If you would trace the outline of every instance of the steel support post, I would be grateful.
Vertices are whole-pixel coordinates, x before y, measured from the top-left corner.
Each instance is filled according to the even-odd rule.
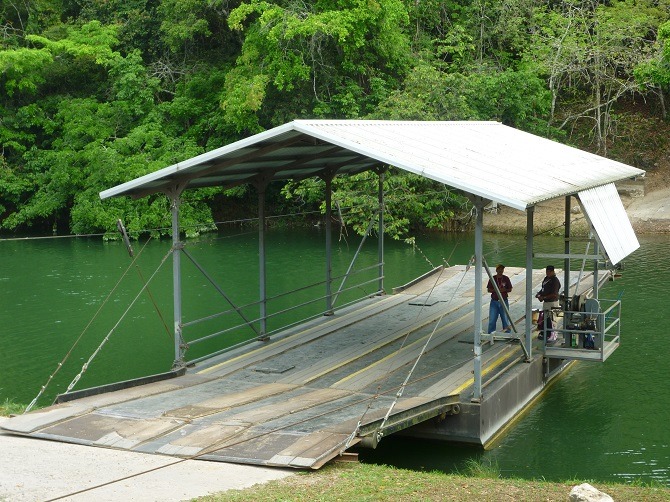
[[[183,245],[180,240],[179,215],[180,193],[176,190],[170,194],[171,202],[172,231],[173,285],[173,303],[174,325],[174,347],[175,359],[173,364],[173,368],[178,368],[183,366],[184,362],[184,358],[182,342],[182,295],[181,272],[181,249]]]
[[[384,291],[384,189],[383,187],[385,175],[383,170],[379,171],[378,190],[379,213],[378,228],[378,252],[379,274],[379,281],[378,290],[381,295]]]
[[[563,287],[565,302],[563,306],[564,311],[573,310],[573,308],[568,309],[568,303],[570,300],[569,294],[570,290],[570,272],[571,262],[569,256],[571,252],[571,196],[565,196],[565,213],[564,217],[565,231],[565,241],[564,250],[566,257],[564,260],[564,278]],[[567,326],[569,322],[568,315],[563,315],[563,329],[567,331]],[[569,334],[564,330],[566,348],[570,346]]]
[[[264,181],[260,181],[257,185],[258,197],[258,214],[259,236],[259,294],[260,298],[259,309],[259,318],[260,322],[259,331],[259,337],[262,339],[266,337],[267,329],[267,298],[266,275],[266,261],[265,230],[266,225],[265,216],[265,190],[267,185]]]
[[[475,200],[476,217],[475,238],[475,287],[474,322],[474,381],[472,402],[480,402],[482,397],[482,362],[481,358],[482,352],[481,340],[482,328],[482,273],[483,269],[482,265],[483,251],[483,209],[485,205],[483,200],[478,196]]]
[[[594,235],[594,256],[593,264],[594,262],[593,269],[593,297],[597,300],[599,297],[599,277],[598,279],[599,271],[598,256],[600,252],[599,244],[597,239]]]
[[[525,308],[526,316],[526,323],[525,334],[528,357],[528,361],[532,360],[532,332],[533,328],[532,315],[533,284],[532,285],[533,267],[533,257],[534,205],[527,209],[526,250],[526,292],[525,290],[526,300]]]
[[[325,202],[326,206],[325,219],[325,230],[326,234],[325,238],[326,256],[325,284],[326,288],[326,307],[324,315],[333,315],[332,280],[332,176],[329,175],[324,179],[325,183]]]

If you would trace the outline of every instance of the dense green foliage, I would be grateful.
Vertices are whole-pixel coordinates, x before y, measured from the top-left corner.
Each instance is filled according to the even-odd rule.
[[[28,0],[19,4],[0,0],[2,35],[0,42],[0,144],[0,228],[4,230],[85,234],[112,231],[120,217],[134,236],[144,232],[165,233],[169,227],[166,196],[99,201],[100,191],[238,139],[297,118],[364,118],[430,120],[494,120],[538,134],[591,147],[606,155],[621,116],[617,105],[638,96],[658,104],[665,118],[664,97],[670,87],[670,0],[571,0],[559,2],[544,0],[319,0],[312,2],[247,0],[106,0]],[[392,236],[403,236],[414,225],[445,228],[464,203],[463,198],[425,180],[391,171],[384,188],[394,199],[386,216]],[[212,228],[216,215],[234,215],[236,208],[246,208],[253,195],[246,186],[232,190],[210,189],[185,193],[181,222],[193,233]],[[343,217],[361,231],[376,201],[376,180],[368,174],[348,180],[336,178],[334,199],[340,207],[350,207]],[[276,211],[294,212],[319,207],[322,200],[322,183],[311,180],[272,190],[269,205]]]

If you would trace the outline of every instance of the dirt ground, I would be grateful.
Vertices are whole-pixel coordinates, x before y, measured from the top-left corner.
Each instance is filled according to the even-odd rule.
[[[637,183],[617,185],[623,202],[634,229],[638,234],[659,233],[670,233],[670,173],[655,171]],[[560,198],[538,204],[535,209],[534,220],[535,234],[564,235],[564,218],[565,204],[564,199]],[[487,232],[502,233],[526,233],[526,213],[500,205],[497,212],[487,211],[484,216],[484,227]],[[571,225],[573,235],[586,235],[588,231],[588,224],[577,203],[573,198]]]

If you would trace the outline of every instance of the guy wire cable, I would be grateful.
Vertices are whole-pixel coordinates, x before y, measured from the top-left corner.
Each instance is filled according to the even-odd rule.
[[[371,407],[372,401],[377,399],[380,394],[381,386],[387,381],[391,373],[389,360],[389,366],[387,366],[386,373],[377,387],[377,391],[362,414],[357,424],[348,438],[342,450],[342,452],[348,448],[358,432],[365,416]],[[429,299],[441,277],[444,268],[437,276],[433,284],[428,295]],[[385,423],[400,396],[397,395],[395,399],[387,413],[383,423]],[[408,332],[403,339],[401,346],[395,351],[397,353],[402,350],[411,332]],[[444,313],[437,322],[435,328],[428,338],[426,345],[429,343],[439,323],[444,316]],[[450,255],[446,262],[448,262],[454,254],[458,241],[454,246]],[[418,319],[426,305],[424,303],[419,310],[416,317]],[[412,374],[413,368],[412,368],[403,385],[406,385]],[[423,353],[425,345],[417,359],[415,366]],[[424,256],[432,267],[432,262]],[[464,272],[461,283],[465,276]],[[451,298],[447,303],[448,305],[451,301]]]
[[[428,336],[424,345],[416,359],[405,380],[398,390],[395,398],[377,430],[378,441],[382,439],[383,435],[382,429],[388,420],[393,409],[402,395],[411,377],[426,349],[442,320],[446,315],[446,311],[438,319],[429,337]],[[466,274],[471,267],[472,263],[474,260],[474,255],[470,260],[463,275],[460,280],[459,285],[455,288],[453,293],[447,304],[451,303],[459,287],[461,286]]]
[[[88,323],[73,344],[62,360],[58,364],[55,370],[48,378],[46,383],[41,388],[37,395],[26,408],[23,413],[29,412],[33,407],[41,396],[46,390],[52,380],[62,367],[64,363],[68,360],[73,351],[89,328],[112,296],[132,267],[139,258],[151,239],[149,239],[144,245],[137,256],[131,262],[120,277],[119,279]]]
[[[193,455],[178,459],[173,462],[131,474],[93,486],[46,500],[45,502],[52,502],[84,493],[153,472],[169,467],[180,464],[189,460],[196,460],[203,456],[208,455],[224,447],[231,447],[278,432],[292,426],[298,425],[327,415],[332,413],[366,401],[370,401],[375,399],[375,397],[366,397],[352,403],[348,403],[344,404],[338,408],[327,410],[317,415],[312,415],[303,419],[292,422],[283,426],[272,429],[266,430],[255,435],[228,443],[230,438],[221,439],[198,453]],[[445,367],[412,382],[410,383],[415,383],[422,380],[463,364],[469,360],[469,358],[457,362],[450,366]],[[397,389],[391,388],[383,392],[382,395],[392,392]]]

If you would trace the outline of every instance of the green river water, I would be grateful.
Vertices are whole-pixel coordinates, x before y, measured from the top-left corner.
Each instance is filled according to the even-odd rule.
[[[622,278],[606,285],[600,297],[613,299],[623,294],[622,345],[606,363],[577,363],[538,400],[499,443],[486,452],[476,447],[392,437],[385,439],[375,451],[361,451],[361,460],[415,469],[454,471],[473,458],[495,465],[503,475],[551,480],[588,479],[596,481],[655,481],[670,487],[670,428],[667,424],[670,404],[670,336],[665,325],[670,311],[660,291],[670,271],[670,236],[642,236],[640,249],[627,258]],[[38,404],[49,405],[56,394],[63,392],[104,338],[111,335],[74,389],[83,388],[169,370],[173,360],[171,283],[172,271],[167,240],[134,243],[138,261],[133,265],[122,243],[104,243],[98,237],[30,240],[0,239],[0,401],[30,402],[64,360]],[[324,232],[316,228],[308,230],[272,230],[267,237],[268,296],[303,287],[296,297],[274,299],[270,312],[276,312],[323,294],[323,285],[309,289],[307,285],[324,279]],[[187,249],[238,306],[253,302],[258,296],[257,275],[258,269],[257,236],[254,231],[232,229],[188,242]],[[472,234],[416,236],[417,246],[387,241],[385,248],[385,289],[400,285],[447,260],[450,264],[466,263],[474,251]],[[184,257],[184,321],[229,309],[211,285]],[[524,266],[525,244],[521,237],[485,235],[485,253],[490,266],[499,261],[515,266]],[[253,335],[243,328],[193,346],[186,355],[190,360]],[[344,273],[359,243],[358,238],[334,238],[333,269],[336,276]],[[184,331],[189,341],[232,324],[229,315],[211,319]],[[271,318],[271,329],[324,309],[322,300],[293,312]],[[536,251],[562,252],[562,238],[536,238]],[[356,269],[375,263],[376,241],[365,244]],[[369,283],[340,296],[339,304],[374,291],[377,283]],[[243,309],[250,320],[257,316],[257,306]],[[358,275],[365,281],[375,270]]]

